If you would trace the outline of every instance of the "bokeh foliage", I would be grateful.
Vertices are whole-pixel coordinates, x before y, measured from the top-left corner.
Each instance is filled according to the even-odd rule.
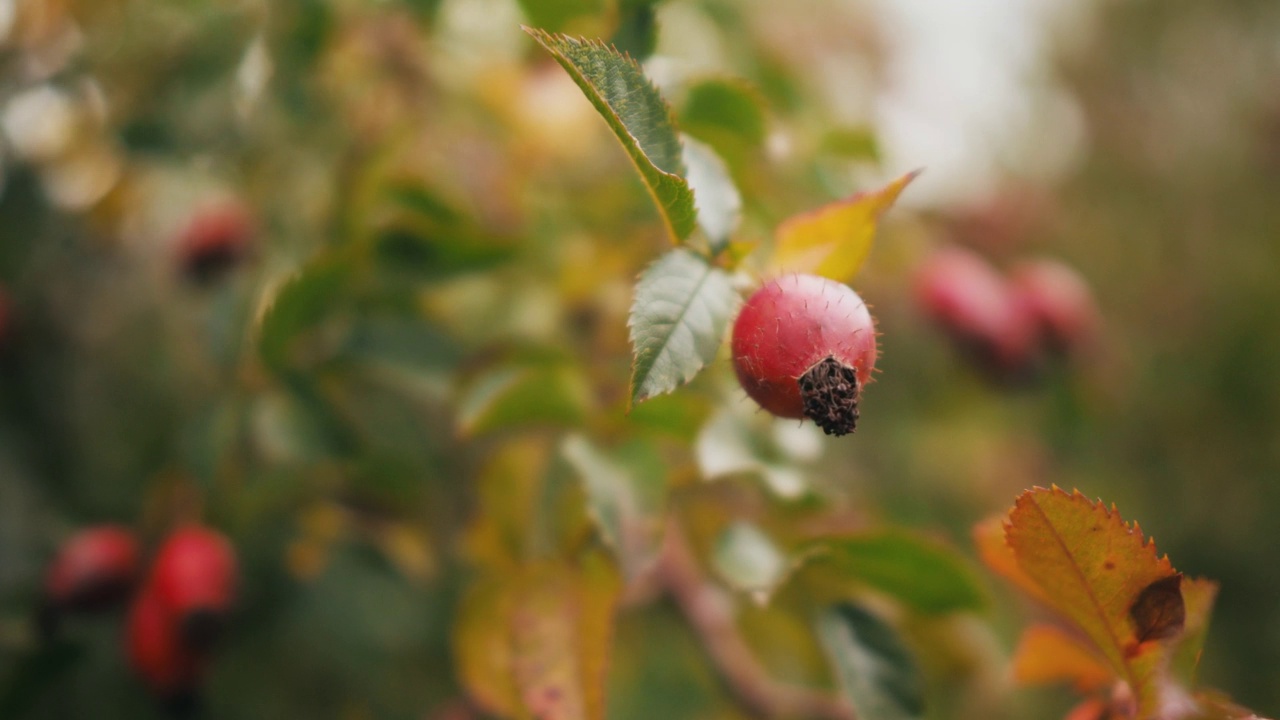
[[[236,622],[208,680],[211,717],[459,717],[511,709],[515,694],[493,670],[494,626],[507,652],[584,619],[567,607],[620,606],[606,668],[597,649],[547,661],[568,676],[605,679],[603,700],[587,690],[577,701],[612,718],[743,717],[756,710],[727,686],[680,599],[631,583],[662,549],[663,523],[676,523],[755,657],[776,680],[833,694],[851,649],[823,627],[861,628],[922,671],[928,718],[1061,717],[1067,693],[1007,691],[1005,661],[1019,626],[1014,599],[971,568],[968,528],[1030,485],[1055,483],[1120,502],[1189,573],[1217,577],[1223,586],[1201,676],[1262,711],[1278,708],[1274,563],[1280,338],[1274,326],[1278,99],[1258,67],[1275,69],[1273,4],[1235,1],[1208,8],[1148,0],[1109,5],[1086,47],[1064,50],[1064,76],[1080,100],[1093,145],[1046,213],[990,255],[1044,251],[1068,257],[1094,283],[1108,321],[1105,353],[1087,368],[1056,368],[1033,390],[997,391],[967,369],[910,308],[908,275],[916,260],[956,228],[947,212],[892,220],[856,284],[875,309],[883,336],[880,380],[868,388],[858,435],[839,441],[756,412],[736,386],[723,351],[691,385],[632,407],[629,316],[636,277],[671,246],[670,230],[625,151],[567,74],[519,25],[609,39],[638,59],[698,58],[654,68],[680,128],[720,156],[742,195],[742,225],[724,251],[733,261],[768,243],[782,220],[911,169],[881,167],[872,121],[851,125],[817,72],[824,52],[860,57],[879,86],[884,52],[867,9],[838,3],[448,0],[223,2],[21,0],[0,55],[0,106],[6,108],[0,223],[0,280],[13,299],[13,324],[0,351],[0,695],[29,717],[153,718],[157,711],[123,661],[117,623],[84,621],[56,648],[36,649],[27,627],[43,563],[70,528],[105,520],[131,523],[154,540],[177,518],[195,514],[229,533],[241,555],[245,579]],[[174,236],[203,200],[231,195],[250,206],[261,227],[251,260],[214,285],[194,285],[176,271]],[[761,606],[747,586],[777,583],[784,572],[760,574],[832,537],[881,549],[802,566]],[[516,622],[526,605],[545,622],[530,629]],[[898,587],[894,570],[912,562],[922,569]],[[551,682],[537,673],[519,673],[524,690]],[[36,108],[24,126],[13,107]]]

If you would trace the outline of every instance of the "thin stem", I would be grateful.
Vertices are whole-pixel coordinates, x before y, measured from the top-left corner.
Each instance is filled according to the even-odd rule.
[[[855,711],[844,700],[820,692],[775,681],[758,661],[734,623],[731,601],[721,589],[703,580],[697,561],[677,521],[673,517],[667,524],[664,547],[656,569],[659,582],[681,609],[724,680],[746,711],[759,718],[801,717],[825,720],[857,720]]]

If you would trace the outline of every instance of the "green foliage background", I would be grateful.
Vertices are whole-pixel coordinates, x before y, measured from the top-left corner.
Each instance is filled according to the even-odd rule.
[[[1154,535],[1179,569],[1223,583],[1201,677],[1264,714],[1280,713],[1280,570],[1273,561],[1280,496],[1280,293],[1272,272],[1280,263],[1280,101],[1274,40],[1280,21],[1276,3],[1145,0],[1106,4],[1086,39],[1060,51],[1059,70],[1082,106],[1090,142],[1076,172],[1058,187],[1037,188],[1050,211],[1027,214],[1017,191],[996,199],[980,223],[959,209],[894,214],[856,285],[874,307],[883,334],[879,380],[867,390],[858,434],[836,442],[751,412],[722,356],[690,386],[627,412],[631,359],[626,322],[636,275],[671,244],[662,220],[618,143],[561,69],[518,28],[520,23],[611,40],[636,56],[697,49],[668,42],[662,14],[677,5],[722,51],[730,72],[668,78],[663,87],[682,129],[725,158],[745,201],[739,242],[765,244],[778,221],[908,168],[881,168],[871,128],[842,126],[813,74],[824,53],[860,57],[881,84],[886,50],[859,6],[706,0],[537,2],[292,0],[270,2],[23,1],[0,55],[0,104],[48,86],[69,100],[68,139],[52,152],[12,145],[0,154],[0,280],[12,299],[12,325],[0,351],[0,695],[18,717],[152,718],[157,711],[122,659],[118,622],[84,621],[54,650],[36,649],[27,624],[44,564],[71,529],[102,520],[132,524],[154,541],[178,517],[194,512],[233,537],[245,575],[236,623],[208,679],[211,717],[446,717],[468,710],[455,660],[457,616],[467,588],[528,558],[594,545],[588,515],[620,518],[613,537],[638,563],[656,540],[643,527],[674,507],[708,568],[726,529],[745,518],[785,550],[827,533],[891,526],[919,530],[972,556],[969,528],[1031,485],[1055,483],[1112,501]],[[1107,321],[1102,351],[1084,366],[1056,368],[1034,389],[995,389],[965,366],[911,308],[909,271],[929,247],[957,236],[1002,263],[1039,252],[1066,258],[1092,282]],[[928,717],[1061,717],[1068,693],[1007,689],[1004,663],[1026,611],[993,581],[984,610],[937,615],[888,602],[927,679]],[[652,597],[621,611],[609,674],[609,718],[743,716],[672,602]],[[741,600],[738,625],[771,673],[790,682],[830,689],[834,680],[800,610],[811,597],[864,597],[865,585],[815,577],[785,588],[767,609]],[[215,285],[196,286],[176,273],[174,236],[203,198],[238,195],[261,222],[252,260]],[[770,151],[770,131],[789,135],[790,154]],[[622,478],[597,493],[578,478]]]

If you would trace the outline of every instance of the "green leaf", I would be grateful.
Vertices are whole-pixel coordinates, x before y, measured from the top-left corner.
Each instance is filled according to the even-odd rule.
[[[807,565],[818,566],[825,572],[834,569],[893,597],[917,612],[930,614],[979,609],[985,604],[985,593],[976,576],[957,552],[940,543],[901,530],[885,530],[837,538],[828,538],[807,543],[800,548],[800,556],[812,553]]]
[[[729,242],[741,219],[742,200],[725,164],[712,148],[687,136],[683,136],[684,158],[688,169],[687,179],[695,194],[698,224],[707,236],[713,253],[719,253]]]
[[[412,182],[392,182],[381,195],[373,213],[370,255],[381,281],[428,282],[489,269],[510,260],[515,255],[515,245],[510,239],[493,236],[478,227],[474,221],[425,188]]]
[[[676,242],[684,240],[693,229],[696,219],[693,192],[686,181],[680,141],[665,102],[634,60],[599,42],[568,37],[532,28],[524,29],[562,65],[609,125],[637,168],[660,210],[669,232]]]
[[[910,720],[923,717],[923,687],[919,673],[911,656],[893,629],[877,617],[855,605],[841,604],[822,612],[817,621],[817,632],[834,667],[845,696],[853,705],[859,720]]]
[[[600,14],[604,9],[604,3],[600,0],[519,0],[519,4],[527,20],[535,26],[560,30],[577,18]]]
[[[563,442],[560,452],[581,477],[587,498],[588,512],[603,541],[613,551],[625,578],[633,578],[657,555],[661,538],[661,526],[666,495],[665,473],[661,467],[644,467],[643,457],[654,457],[651,447],[647,453],[632,453],[631,462],[605,454],[580,435],[570,435]]]
[[[712,557],[715,568],[722,579],[736,590],[755,593],[765,596],[776,586],[788,570],[788,561],[769,537],[754,525],[744,521],[737,521],[725,528],[716,538]]]
[[[382,230],[374,240],[372,255],[377,270],[390,278],[410,282],[429,282],[464,274],[486,270],[508,261],[514,254],[511,247],[491,243],[466,234],[439,234],[404,224]]]
[[[820,150],[824,153],[848,159],[875,162],[880,161],[881,153],[877,138],[872,127],[840,127],[831,130],[824,134],[820,143]]]
[[[670,437],[685,443],[691,443],[707,419],[710,410],[707,399],[686,393],[665,395],[653,398],[643,404],[633,407],[626,419],[628,427],[644,434]]]
[[[690,133],[713,142],[719,139],[732,138],[733,142],[750,147],[758,147],[763,144],[767,131],[766,117],[762,108],[762,101],[753,89],[739,81],[719,78],[712,78],[696,83],[689,88],[679,114],[680,122]]]
[[[280,373],[314,362],[326,349],[331,351],[337,348],[323,348],[304,340],[313,337],[314,331],[341,305],[340,293],[349,286],[352,265],[335,257],[325,256],[306,265],[299,273],[283,283],[263,317],[259,327],[259,352],[267,368]]]
[[[655,5],[658,0],[624,0],[620,3],[618,28],[610,39],[610,43],[620,51],[637,60],[643,60],[653,53],[657,43],[657,19]]]
[[[666,254],[648,268],[639,280],[629,319],[630,334],[634,352],[631,397],[633,403],[670,391],[690,380],[715,357],[738,299],[727,273],[711,265],[701,256],[686,250],[676,249]]]
[[[537,426],[573,426],[581,423],[590,404],[590,391],[580,371],[570,366],[553,365],[544,367],[503,367],[480,377],[466,392],[459,403],[458,419],[461,432],[470,436],[511,428]]]

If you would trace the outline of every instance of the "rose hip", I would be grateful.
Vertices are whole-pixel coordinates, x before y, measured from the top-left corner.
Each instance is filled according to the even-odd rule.
[[[790,274],[769,281],[747,300],[734,324],[732,342],[733,363],[743,389],[764,409],[780,417],[813,419],[827,434],[842,435],[853,432],[859,417],[858,402],[862,388],[870,381],[877,353],[874,322],[865,303],[852,289],[841,283],[814,275]]]

